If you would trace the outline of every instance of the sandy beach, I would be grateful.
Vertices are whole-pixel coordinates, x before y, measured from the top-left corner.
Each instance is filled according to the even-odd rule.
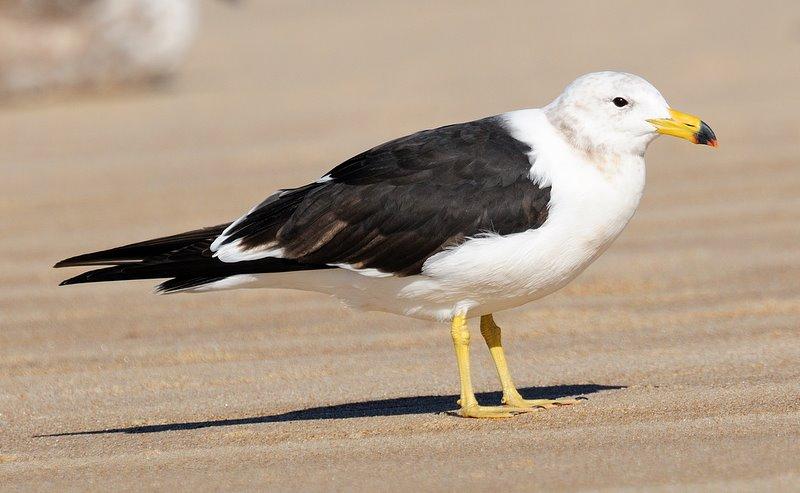
[[[798,491],[800,484],[800,7],[793,2],[567,2],[558,7],[536,2],[478,3],[250,2],[205,2],[200,35],[178,79],[157,91],[129,91],[36,101],[12,101],[0,110],[0,490],[346,491],[506,490]],[[267,290],[155,297],[148,281],[56,287],[76,270],[53,270],[51,264],[68,256],[232,220],[277,188],[303,185],[362,149],[416,130],[547,103],[575,76],[606,68],[641,74],[659,88],[675,108],[702,116],[720,138],[718,150],[663,138],[648,151],[648,185],[640,210],[617,242],[577,280],[549,298],[497,315],[516,380],[526,397],[586,397],[578,404],[500,420],[472,420],[453,417],[459,385],[447,326],[382,314],[353,312],[322,294]],[[484,402],[499,401],[499,387],[486,349],[474,344],[474,380]]]

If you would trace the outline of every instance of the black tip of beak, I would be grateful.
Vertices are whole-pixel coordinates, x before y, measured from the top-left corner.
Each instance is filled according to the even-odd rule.
[[[696,143],[699,144],[708,145],[714,147],[718,146],[717,139],[713,131],[706,123],[701,121],[700,127],[699,131],[695,133]]]

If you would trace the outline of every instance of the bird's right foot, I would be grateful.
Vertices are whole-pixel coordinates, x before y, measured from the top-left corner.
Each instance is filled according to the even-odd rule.
[[[524,399],[518,394],[514,396],[504,397],[503,402],[513,407],[549,409],[554,407],[571,405],[580,403],[581,400],[569,398],[553,400],[549,399]]]

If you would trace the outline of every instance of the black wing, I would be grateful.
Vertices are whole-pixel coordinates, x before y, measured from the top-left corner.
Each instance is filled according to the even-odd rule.
[[[319,182],[273,195],[226,230],[213,249],[230,244],[244,253],[280,249],[281,257],[312,265],[347,264],[360,269],[371,268],[401,276],[419,273],[425,261],[434,254],[480,233],[509,234],[539,228],[547,218],[551,190],[532,181],[530,175],[529,146],[509,135],[500,116],[423,131],[388,142],[349,159],[335,168]]]

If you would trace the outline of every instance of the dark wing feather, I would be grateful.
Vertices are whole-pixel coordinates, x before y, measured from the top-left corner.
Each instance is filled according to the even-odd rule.
[[[159,291],[170,292],[192,288],[239,274],[268,273],[330,268],[324,265],[303,264],[290,259],[267,258],[233,263],[226,263],[214,257],[209,248],[212,241],[226,228],[227,224],[187,232],[69,258],[57,263],[55,267],[112,265],[108,267],[88,271],[63,281],[60,285],[139,279],[173,278],[157,286]]]
[[[101,251],[75,256],[58,262],[54,267],[58,268],[63,267],[114,264],[121,264],[140,261],[145,258],[178,250],[203,242],[220,234],[229,224],[203,228],[170,236],[153,239]]]
[[[358,268],[371,268],[401,276],[419,273],[429,257],[472,236],[483,233],[509,234],[537,228],[546,221],[551,189],[533,182],[530,177],[529,146],[513,138],[505,128],[500,116],[424,131],[386,143],[349,159],[332,170],[323,181],[274,195],[226,230],[221,245],[238,241],[243,251],[282,248],[284,258],[315,265],[348,264]]]

